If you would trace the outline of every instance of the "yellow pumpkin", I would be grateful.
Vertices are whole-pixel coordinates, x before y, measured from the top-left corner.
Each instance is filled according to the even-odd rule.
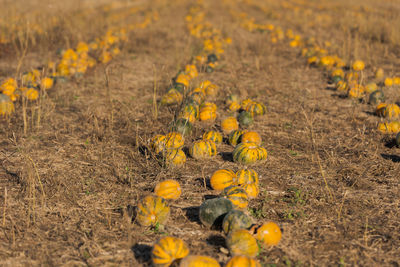
[[[182,110],[178,116],[180,118],[184,118],[188,120],[189,122],[194,123],[199,116],[199,107],[196,105],[192,104],[188,104],[184,106]]]
[[[185,74],[189,76],[189,77],[193,79],[194,78],[198,76],[198,73],[197,69],[195,65],[186,65],[185,70]]]
[[[206,256],[198,255],[189,255],[181,260],[179,267],[221,267],[219,263],[214,259],[210,257]]]
[[[238,229],[240,230],[231,231],[227,237],[226,240],[226,244],[231,254],[231,255],[235,256],[239,255],[243,255],[251,257],[255,257],[257,256],[259,252],[259,248],[257,242],[257,241],[248,231],[243,229]]]
[[[163,151],[164,151],[165,147],[166,136],[158,134],[151,139],[150,144],[151,149],[157,154]]]
[[[211,140],[215,142],[217,144],[221,144],[223,139],[221,133],[217,131],[209,131],[203,134],[203,139],[206,140]]]
[[[357,60],[353,63],[352,67],[354,71],[360,71],[364,70],[365,67],[365,63],[364,62],[360,60]]]
[[[190,147],[189,152],[192,157],[196,159],[204,159],[212,157],[216,155],[217,151],[216,146],[214,142],[210,140],[200,140],[198,141],[197,141]]]
[[[54,80],[53,79],[49,77],[46,77],[41,80],[41,89],[47,90],[48,89],[52,88],[54,83]]]
[[[251,114],[254,117],[258,115],[263,115],[265,114],[267,109],[266,109],[265,105],[259,102],[253,102],[246,106],[245,110]]]
[[[228,169],[222,169],[215,171],[211,177],[210,180],[211,187],[215,190],[220,191],[224,190],[227,187],[233,185],[236,181],[236,175],[232,170]]]
[[[177,104],[181,102],[183,98],[183,96],[179,91],[175,89],[171,89],[164,95],[163,96],[161,100],[161,104],[164,105],[170,105]]]
[[[177,149],[183,147],[184,143],[184,139],[182,135],[180,133],[176,132],[169,132],[165,137],[165,147],[168,149]]]
[[[170,210],[169,206],[164,198],[157,196],[149,195],[144,198],[140,200],[137,206],[137,213],[136,220],[140,225],[145,226],[154,226],[158,224],[162,224],[166,222],[169,216]]]
[[[182,240],[178,238],[168,236],[160,239],[153,247],[151,257],[152,255],[152,262],[155,267],[169,267],[175,260],[180,259],[186,257],[189,253],[189,249],[186,243]]]
[[[252,184],[244,184],[239,186],[242,187],[248,196],[248,198],[253,199],[257,197],[259,193],[259,185],[255,183],[250,183]]]
[[[262,161],[267,159],[267,152],[265,148],[258,146],[254,143],[242,143],[238,145],[234,148],[233,155],[233,160],[240,163],[245,164],[249,164],[254,163],[258,161]]]
[[[387,105],[386,103],[381,103],[377,105],[375,113],[379,116],[383,117],[384,115],[385,110]]]
[[[212,121],[216,119],[216,112],[217,108],[215,104],[213,103],[204,102],[200,107],[200,113],[199,117],[201,121]]]
[[[241,255],[239,256],[235,256],[229,260],[225,267],[261,267],[261,265],[257,260],[247,256]]]
[[[239,103],[237,102],[233,102],[229,105],[228,109],[230,109],[228,110],[234,112],[240,110],[241,107]]]
[[[239,185],[252,184],[258,184],[259,182],[259,177],[256,171],[252,169],[242,169],[236,172],[237,182]]]
[[[276,245],[280,242],[282,235],[281,231],[279,227],[276,223],[272,222],[266,222],[256,229],[256,233],[255,236],[257,240],[261,241],[264,245],[268,246],[272,246]]]
[[[246,132],[248,131],[244,130],[236,130],[231,132],[228,138],[228,140],[230,144],[230,145],[235,146],[239,143],[241,136]]]
[[[246,99],[242,101],[241,104],[240,104],[243,109],[246,110],[248,107],[249,106],[253,103],[254,103],[254,101],[250,99]]]
[[[206,87],[205,86],[205,91],[206,95],[212,97],[217,96],[219,89],[218,85],[212,84],[210,85]]]
[[[197,88],[201,90],[194,89],[196,90],[191,91],[188,95],[188,99],[195,103],[199,105],[203,102],[205,98],[205,94],[202,89],[199,88]]]
[[[393,84],[393,79],[389,77],[387,77],[384,81],[384,85],[387,87],[391,87]]]
[[[394,118],[398,118],[400,113],[400,107],[398,105],[394,104],[388,104],[387,106],[386,104],[383,114],[383,116],[390,119]]]
[[[179,167],[184,165],[186,161],[186,156],[184,152],[180,149],[169,149],[165,151],[164,152],[164,157],[165,163],[167,167]]]
[[[246,192],[242,187],[236,185],[232,185],[225,188],[222,194],[225,198],[229,199],[232,203],[237,209],[245,209],[248,205],[248,196]]]
[[[234,117],[229,117],[225,119],[221,122],[221,128],[224,133],[228,134],[235,130],[238,130],[239,126],[239,124],[236,118]]]
[[[158,196],[162,197],[165,199],[173,199],[175,200],[179,198],[182,192],[182,190],[180,184],[175,180],[170,179],[164,181],[157,184],[154,190],[154,193]]]
[[[253,131],[249,131],[244,133],[243,133],[240,138],[241,143],[254,143],[258,145],[261,145],[262,141],[261,137],[257,132]]]

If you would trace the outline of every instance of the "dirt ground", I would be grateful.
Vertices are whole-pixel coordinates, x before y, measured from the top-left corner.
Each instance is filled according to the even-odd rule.
[[[83,77],[56,84],[42,101],[42,116],[39,128],[28,115],[29,129],[24,135],[22,116],[17,106],[15,115],[0,121],[0,266],[149,266],[151,246],[161,237],[167,234],[182,238],[189,244],[191,253],[210,255],[223,264],[231,257],[226,252],[224,233],[204,228],[198,220],[198,206],[207,198],[217,194],[204,183],[215,170],[223,168],[237,170],[241,167],[225,156],[234,149],[226,143],[218,147],[219,154],[212,160],[198,161],[189,157],[184,167],[176,169],[163,168],[153,156],[143,152],[152,136],[167,133],[175,112],[174,107],[160,106],[156,117],[153,108],[153,95],[156,90],[157,100],[164,94],[172,78],[192,57],[200,45],[199,40],[189,35],[184,18],[193,2],[180,0],[169,3],[154,0],[152,8],[158,10],[160,19],[145,29],[132,31],[119,56],[106,65],[97,65]],[[261,252],[257,259],[265,266],[400,266],[400,149],[393,144],[393,136],[379,133],[376,126],[380,119],[373,114],[374,108],[366,103],[346,98],[330,87],[325,73],[308,65],[297,49],[269,42],[263,32],[252,33],[242,28],[226,7],[230,1],[205,1],[208,20],[233,40],[220,62],[220,68],[211,74],[200,74],[199,80],[208,79],[220,86],[221,91],[217,99],[218,117],[215,124],[195,123],[194,133],[184,141],[187,148],[208,129],[218,129],[221,118],[228,115],[223,101],[230,92],[266,103],[268,114],[257,119],[252,129],[260,133],[268,153],[268,161],[252,166],[260,175],[261,194],[250,202],[249,211],[257,222],[269,220],[277,222],[283,231],[283,238],[277,246]],[[382,66],[391,73],[399,75],[398,44],[371,40],[364,36],[342,36],[339,28],[330,28],[322,24],[296,26],[304,16],[281,7],[275,11],[285,15],[280,18],[270,17],[244,0],[235,6],[261,22],[272,22],[287,28],[293,28],[306,36],[316,34],[339,46],[349,38],[359,38],[356,55],[348,53],[348,57],[357,56],[366,61],[368,66]],[[171,217],[163,229],[148,229],[131,222],[130,212],[140,198],[152,192],[156,183],[168,178],[179,180],[183,190],[182,197],[170,203]],[[15,62],[10,55],[0,57],[0,80],[15,70]],[[26,69],[40,65],[40,51],[31,51],[24,63]],[[395,2],[385,1],[384,7],[376,10],[389,13],[400,8]],[[399,88],[388,92],[394,102],[400,100]],[[335,8],[324,12],[335,18]],[[337,5],[346,10],[346,3],[339,1]]]

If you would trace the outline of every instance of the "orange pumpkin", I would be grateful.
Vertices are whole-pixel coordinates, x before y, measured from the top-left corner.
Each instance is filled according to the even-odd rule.
[[[239,126],[239,124],[236,118],[234,117],[229,117],[225,119],[221,122],[221,128],[224,133],[228,134],[235,130],[238,130]]]
[[[247,256],[241,255],[239,256],[235,256],[229,260],[225,267],[261,267],[261,265],[257,260]]]
[[[168,167],[180,167],[184,165],[186,161],[186,156],[184,152],[180,149],[169,149],[166,151],[164,151],[164,157],[165,165]]]
[[[217,152],[216,145],[213,141],[209,140],[200,140],[198,141],[197,141],[190,147],[189,152],[192,157],[196,159],[201,159],[210,158],[216,155]]]
[[[138,203],[137,208],[137,213],[136,220],[140,225],[145,226],[154,226],[159,223],[160,224],[165,223],[169,216],[170,209],[165,199],[161,197],[149,195],[144,198]]]
[[[206,256],[198,255],[189,255],[181,260],[179,267],[221,267],[219,263],[214,259],[210,257]]]
[[[175,149],[183,147],[184,143],[184,139],[182,135],[180,133],[176,132],[171,132],[167,134],[165,138],[165,147],[168,149]]]
[[[242,134],[240,140],[243,143],[254,143],[258,145],[261,145],[262,141],[261,137],[257,132],[253,131],[249,131]]]
[[[158,196],[162,197],[165,199],[173,199],[175,200],[179,198],[182,192],[180,184],[175,180],[170,179],[164,181],[157,184],[154,190],[154,193]]]
[[[255,257],[257,256],[259,252],[259,248],[257,242],[257,241],[248,231],[243,229],[233,231],[227,236],[226,240],[226,244],[232,256],[241,255],[243,255],[251,257]]]
[[[155,267],[169,267],[175,260],[180,259],[186,257],[189,253],[189,249],[186,243],[182,240],[178,238],[168,236],[160,239],[154,246],[152,250],[152,262]]]
[[[211,140],[215,142],[217,144],[221,144],[223,139],[222,134],[220,132],[214,131],[209,131],[203,134],[203,139],[206,140]]]
[[[215,171],[211,177],[210,180],[211,187],[215,190],[220,191],[224,190],[225,188],[234,184],[236,180],[236,175],[232,170],[228,169],[222,169]]]
[[[272,246],[276,245],[280,242],[282,235],[281,231],[279,227],[276,223],[272,222],[266,222],[256,229],[256,233],[255,236],[257,240],[262,241],[264,245],[268,246]]]

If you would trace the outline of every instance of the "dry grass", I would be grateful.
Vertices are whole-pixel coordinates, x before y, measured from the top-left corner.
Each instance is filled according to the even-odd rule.
[[[159,8],[160,20],[146,29],[133,32],[121,55],[107,66],[100,65],[81,78],[59,84],[41,99],[41,123],[36,127],[32,106],[27,107],[27,131],[24,135],[22,113],[18,113],[8,120],[1,121],[0,136],[0,205],[1,209],[0,256],[6,266],[89,266],[115,265],[130,266],[149,265],[149,250],[156,240],[167,233],[185,239],[194,254],[208,254],[225,263],[229,257],[220,248],[225,246],[223,233],[205,229],[198,221],[197,208],[207,196],[216,194],[203,183],[218,168],[240,168],[220,154],[212,161],[202,162],[190,159],[182,169],[165,169],[144,148],[155,133],[166,133],[175,113],[174,108],[156,106],[155,99],[160,97],[176,73],[191,57],[198,41],[187,34],[183,19],[189,4],[180,0],[170,6],[160,0],[152,5]],[[209,79],[220,86],[222,91],[217,101],[221,117],[225,114],[222,103],[227,93],[233,92],[262,101],[268,105],[268,115],[256,121],[253,129],[260,132],[270,157],[267,162],[253,167],[261,175],[262,193],[256,200],[251,202],[249,210],[257,221],[272,220],[278,222],[284,231],[282,242],[274,248],[262,251],[258,258],[266,266],[398,266],[400,262],[400,190],[400,149],[390,145],[391,138],[382,136],[376,131],[377,117],[369,114],[372,108],[368,105],[339,97],[335,91],[327,90],[326,77],[318,70],[307,66],[297,52],[285,46],[269,44],[262,33],[250,33],[240,28],[222,5],[216,1],[206,1],[210,11],[209,20],[234,39],[221,63],[223,67],[215,73],[202,75],[200,79]],[[278,21],[285,27],[301,26],[298,30],[306,34],[317,33],[323,40],[328,39],[349,57],[360,56],[370,64],[385,66],[385,70],[396,70],[398,62],[391,56],[397,49],[394,43],[373,41],[374,32],[393,24],[377,18],[369,27],[363,20],[352,22],[346,14],[337,21],[335,10],[325,10],[340,26],[332,28],[322,25],[307,26],[303,15],[292,16],[291,10],[281,9],[293,19]],[[177,179],[183,187],[183,196],[172,204],[172,215],[168,224],[161,230],[144,229],[132,222],[128,214],[138,199],[152,191],[156,183],[167,178]],[[31,49],[23,62],[23,70],[38,66],[47,53],[40,49]],[[1,64],[0,75],[5,76],[15,71],[16,59],[8,55]],[[186,146],[213,126],[198,123]],[[244,10],[260,20],[269,19],[262,11],[242,5]],[[339,30],[358,23],[365,29],[348,38],[349,30]],[[385,2],[377,12],[384,12],[397,23],[389,2]],[[224,143],[217,150],[228,153],[233,149]],[[341,11],[348,8],[344,0],[336,2]],[[70,39],[72,44],[80,38],[76,35]],[[395,27],[389,27],[396,41]],[[392,92],[393,96],[399,101],[399,92]],[[93,30],[82,26],[83,32]],[[378,5],[369,0],[371,7]]]

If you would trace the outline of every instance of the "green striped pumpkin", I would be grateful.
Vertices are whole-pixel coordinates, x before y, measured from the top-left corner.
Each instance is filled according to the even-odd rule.
[[[206,140],[211,140],[215,142],[217,144],[221,144],[222,142],[222,134],[220,132],[216,131],[209,131],[203,134],[203,139]]]
[[[152,255],[152,262],[155,267],[167,267],[171,265],[175,260],[180,259],[186,257],[189,253],[189,249],[186,243],[182,240],[178,238],[168,236],[160,239],[153,247],[151,257]]]
[[[170,209],[165,199],[158,196],[148,195],[139,202],[137,206],[136,220],[140,225],[145,226],[154,226],[157,224],[163,224],[169,218]]]
[[[247,132],[243,130],[235,130],[233,131],[229,134],[228,140],[230,145],[235,146],[238,144],[243,133]]]
[[[210,158],[216,155],[217,152],[216,145],[213,141],[209,140],[200,140],[198,141],[197,141],[190,147],[189,152],[192,157],[196,159],[203,159]]]
[[[259,185],[255,183],[249,183],[251,184],[246,184],[240,185],[245,191],[250,199],[256,198],[258,196],[259,192]]]
[[[252,169],[242,169],[236,172],[237,179],[237,182],[239,185],[250,184],[254,183],[257,184],[259,183],[259,177],[256,171]]]
[[[257,243],[257,241],[248,231],[243,229],[238,229],[240,230],[231,231],[227,237],[226,240],[226,244],[232,256],[241,255],[245,255],[251,257],[255,257],[258,255],[259,251],[259,247]]]
[[[222,225],[223,230],[226,235],[227,235],[232,231],[240,229],[248,229],[252,226],[253,222],[250,216],[246,215],[243,211],[237,210],[230,210],[224,218]]]
[[[253,117],[259,115],[264,115],[266,112],[266,108],[264,104],[259,102],[252,102],[247,106],[245,110],[250,113]]]
[[[227,187],[223,191],[222,195],[231,201],[236,208],[241,209],[245,209],[248,205],[248,196],[246,192],[242,187],[234,185]]]
[[[180,118],[184,118],[193,123],[198,119],[199,115],[199,106],[195,104],[186,104],[182,109],[178,116]]]
[[[233,160],[236,162],[244,164],[250,164],[258,162],[256,161],[261,161],[266,160],[267,156],[267,152],[265,148],[255,145],[257,144],[251,143],[239,143],[235,148],[233,152]]]

